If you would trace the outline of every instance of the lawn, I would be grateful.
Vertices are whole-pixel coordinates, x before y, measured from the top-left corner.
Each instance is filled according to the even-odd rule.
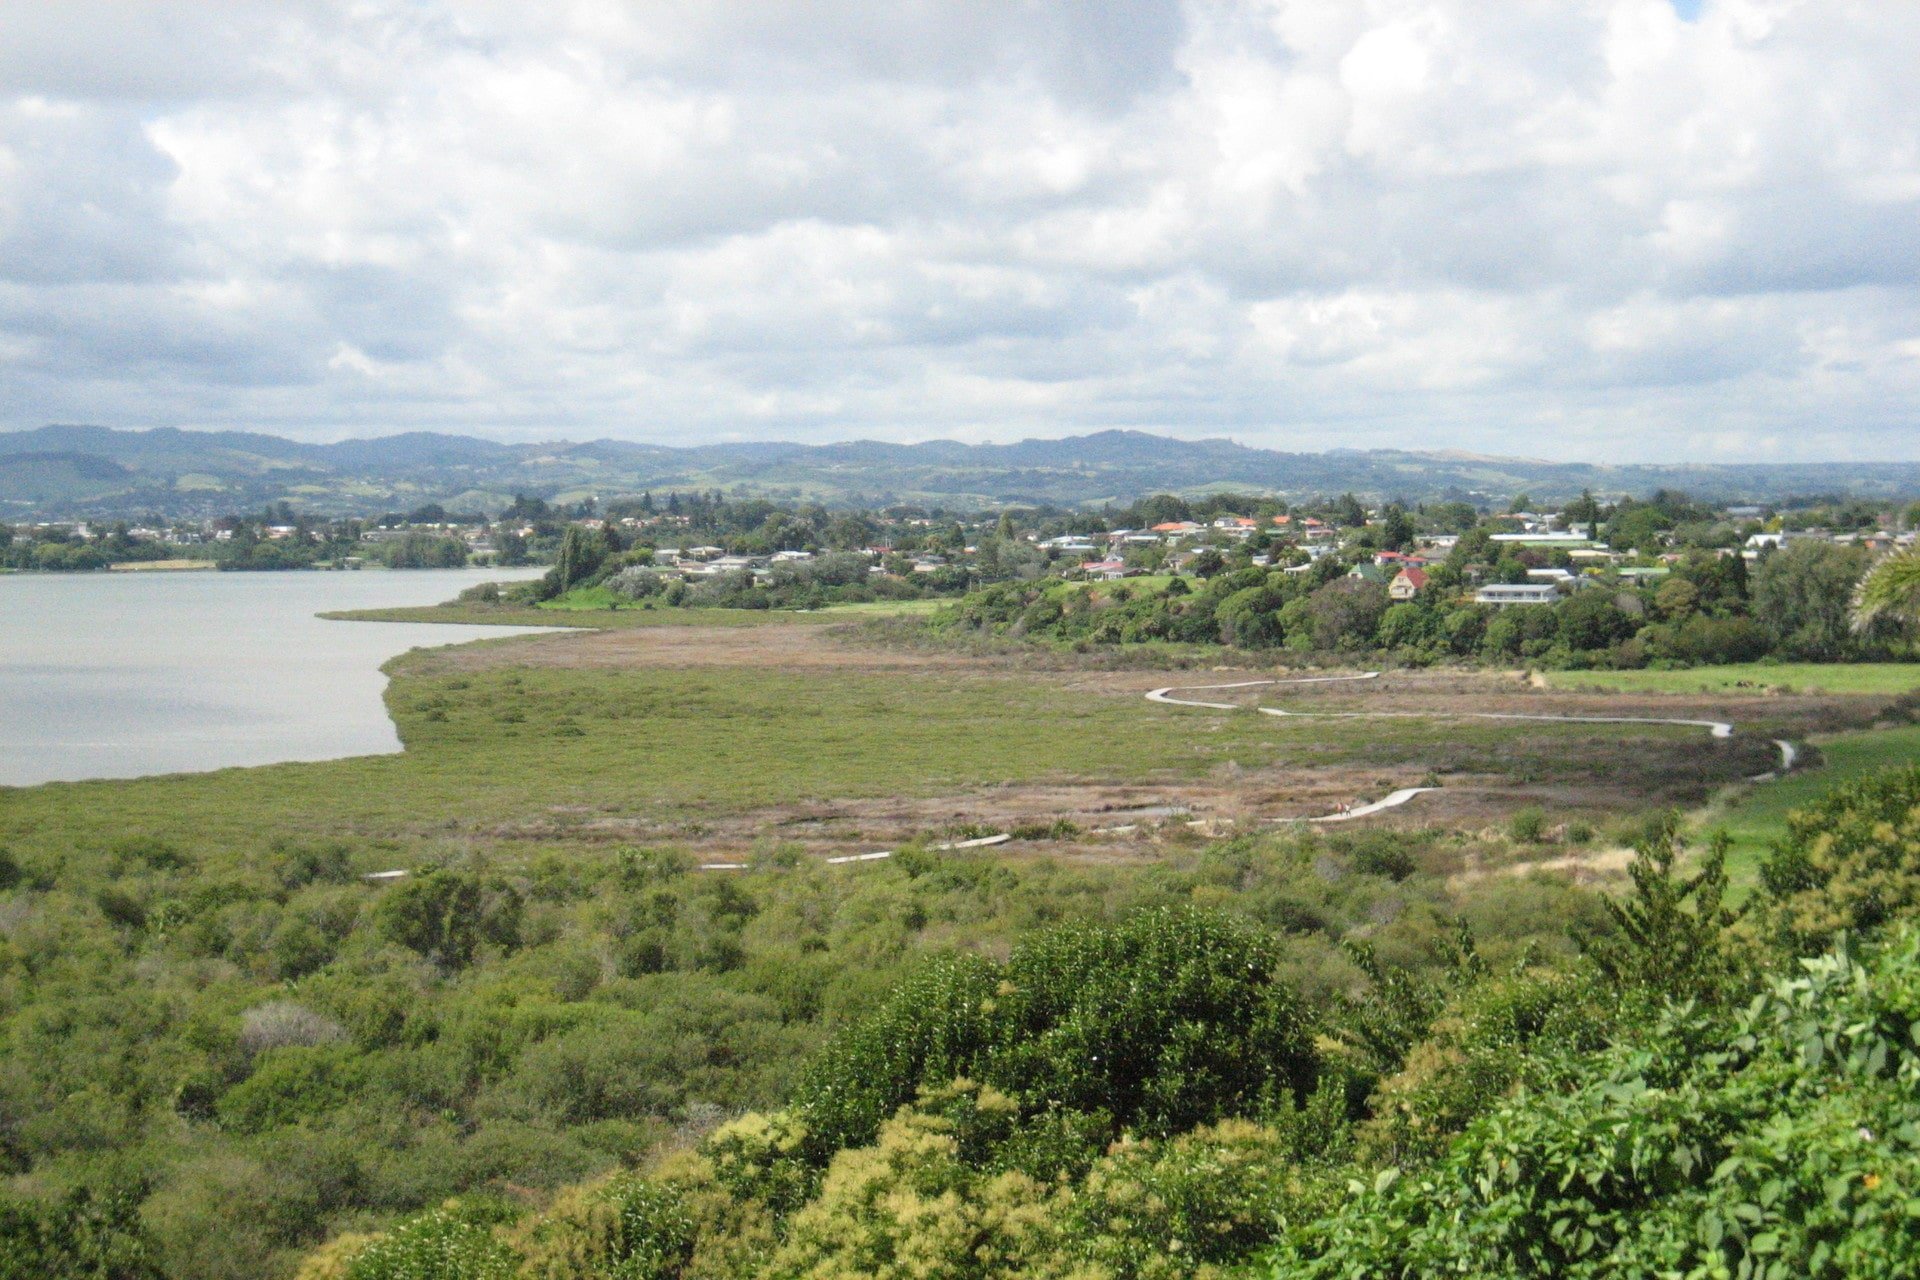
[[[1670,670],[1548,672],[1546,678],[1550,687],[1573,690],[1614,690],[1630,692],[1690,693],[1764,689],[1807,693],[1897,695],[1920,689],[1920,663],[1813,664],[1809,663],[1752,663]]]

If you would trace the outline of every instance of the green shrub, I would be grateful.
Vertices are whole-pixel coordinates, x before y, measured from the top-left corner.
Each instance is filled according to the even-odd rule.
[[[441,1208],[413,1218],[383,1235],[374,1237],[350,1259],[342,1280],[514,1280],[520,1270],[515,1255],[486,1223],[476,1223],[453,1211]]]
[[[1417,871],[1418,864],[1405,836],[1389,829],[1367,833],[1357,838],[1335,837],[1331,844],[1335,852],[1345,854],[1355,872],[1380,876],[1397,881],[1406,879]]]
[[[516,1274],[526,1280],[672,1280],[681,1275],[693,1253],[697,1229],[678,1189],[629,1174],[621,1174],[563,1197],[520,1241],[519,1251],[525,1262]]]
[[[1905,765],[1835,788],[1809,807],[1789,814],[1786,835],[1774,848],[1762,866],[1762,881],[1771,899],[1771,922],[1789,945],[1803,948],[1821,944],[1837,930],[1860,931],[1915,914],[1920,907],[1920,765]]]
[[[1517,811],[1509,820],[1509,835],[1516,843],[1527,844],[1536,844],[1542,840],[1545,826],[1545,817],[1543,811],[1535,806],[1530,806]]]
[[[1305,1096],[1319,1070],[1307,1017],[1292,991],[1273,978],[1278,954],[1270,938],[1228,917],[1190,909],[1142,912],[1117,925],[1075,925],[1053,929],[1018,946],[1004,965],[961,956],[931,966],[899,990],[876,1014],[847,1030],[807,1068],[798,1095],[814,1151],[821,1153],[870,1141],[882,1120],[924,1088],[964,1075],[1005,1091],[1030,1112],[1058,1109],[1107,1115],[1115,1128],[1163,1135]]]
[[[251,1075],[221,1096],[216,1109],[223,1123],[245,1133],[287,1125],[343,1108],[360,1096],[367,1078],[367,1064],[347,1045],[308,1046],[277,1048],[261,1054]]]
[[[24,1199],[0,1192],[0,1280],[161,1280],[164,1274],[141,1222],[138,1195],[131,1190],[78,1188],[51,1203]]]
[[[508,885],[485,882],[475,874],[436,869],[405,879],[386,889],[375,910],[375,925],[383,936],[453,970],[469,966],[483,942],[511,949],[518,945],[523,908],[519,893]]]
[[[1805,964],[1746,1007],[1728,1014],[1682,1004],[1647,1027],[1626,1027],[1618,1044],[1595,1055],[1550,1057],[1537,1068],[1543,1086],[1500,1102],[1433,1168],[1386,1168],[1354,1192],[1338,1213],[1294,1229],[1272,1260],[1275,1280],[1394,1278],[1443,1274],[1590,1280],[1622,1276],[1780,1276],[1821,1280],[1920,1273],[1920,1218],[1912,1210],[1910,1173],[1920,1159],[1920,1132],[1911,1101],[1920,1072],[1913,1031],[1920,1008],[1920,940],[1910,933],[1865,967],[1841,952]]]

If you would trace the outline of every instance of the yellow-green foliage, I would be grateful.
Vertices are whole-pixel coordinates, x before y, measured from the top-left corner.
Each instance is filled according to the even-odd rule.
[[[747,1115],[715,1131],[700,1147],[665,1157],[645,1177],[624,1173],[563,1193],[545,1213],[484,1237],[439,1209],[380,1237],[349,1237],[310,1257],[298,1280],[493,1280],[692,1280],[982,1280],[997,1276],[1033,1280],[1182,1280],[1207,1276],[1269,1243],[1281,1216],[1326,1212],[1331,1182],[1302,1144],[1307,1132],[1337,1129],[1335,1116],[1304,1113],[1293,1127],[1233,1119],[1164,1141],[1126,1139],[1090,1156],[1084,1173],[1043,1176],[1013,1166],[1035,1152],[1015,1139],[1035,1128],[1008,1095],[964,1079],[924,1093],[883,1124],[875,1143],[838,1152],[817,1179],[793,1165],[804,1135],[790,1114]],[[788,1198],[798,1187],[808,1197],[788,1216],[775,1215],[765,1197]],[[394,1270],[395,1259],[424,1269]]]
[[[1095,1166],[1081,1187],[1065,1197],[1062,1236],[1088,1275],[1165,1280],[1212,1274],[1222,1265],[1251,1254],[1271,1239],[1278,1215],[1295,1216],[1324,1206],[1314,1175],[1295,1160],[1295,1142],[1276,1129],[1244,1120],[1229,1120],[1165,1142],[1123,1142]]]
[[[940,1111],[964,1098],[989,1115],[1009,1115],[1015,1107],[1010,1098],[964,1081],[885,1122],[875,1145],[841,1151],[830,1163],[819,1197],[790,1221],[786,1243],[769,1266],[767,1275],[822,1280],[964,1280],[969,1277],[1064,1275],[1056,1224],[1067,1193],[1017,1171],[991,1172],[963,1160],[961,1123]]]
[[[678,1187],[623,1173],[563,1194],[546,1214],[516,1234],[511,1242],[522,1262],[516,1274],[529,1280],[664,1280],[681,1274],[692,1253],[697,1227]]]
[[[1767,916],[1780,933],[1799,946],[1816,945],[1834,932],[1872,929],[1892,920],[1911,917],[1920,906],[1920,766],[1908,764],[1835,789],[1812,806],[1788,815],[1787,833],[1763,867],[1763,879],[1773,899]]]
[[[518,1272],[516,1257],[489,1222],[469,1216],[456,1201],[411,1219],[387,1232],[367,1238],[359,1248],[344,1256],[344,1268],[338,1272],[342,1280],[514,1280]]]
[[[375,1237],[367,1233],[351,1232],[337,1237],[304,1258],[293,1280],[346,1280],[353,1260]]]
[[[768,1114],[750,1113],[716,1129],[704,1142],[701,1149],[715,1183],[740,1200],[754,1202],[782,1216],[799,1206],[811,1195],[816,1183],[815,1171],[801,1157],[808,1130],[791,1111]]]

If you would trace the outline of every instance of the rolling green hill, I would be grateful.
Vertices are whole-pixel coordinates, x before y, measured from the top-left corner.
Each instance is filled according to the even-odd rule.
[[[418,432],[318,446],[257,433],[55,426],[0,435],[0,517],[18,519],[141,514],[213,515],[284,499],[321,514],[370,514],[437,501],[454,507],[499,509],[517,492],[567,499],[708,488],[849,507],[910,503],[968,508],[1008,504],[1098,505],[1165,491],[1189,493],[1226,488],[1297,497],[1350,491],[1374,498],[1463,498],[1503,502],[1522,492],[1548,502],[1590,488],[1601,495],[1643,494],[1674,487],[1706,499],[1776,501],[1796,494],[1845,493],[1871,497],[1920,496],[1920,463],[1611,466],[1407,451],[1288,452],[1250,448],[1222,439],[1189,441],[1128,430],[1004,444],[846,442],[837,444],[737,443],[676,447],[610,440],[510,445],[462,436]]]

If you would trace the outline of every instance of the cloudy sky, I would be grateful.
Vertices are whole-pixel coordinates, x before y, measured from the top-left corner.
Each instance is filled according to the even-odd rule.
[[[262,1],[0,0],[0,430],[62,422],[264,429],[315,440],[425,428],[518,438],[1007,439],[1127,426],[1291,448],[1407,446],[1602,460],[1920,457],[1920,5],[1906,0],[888,0]]]

